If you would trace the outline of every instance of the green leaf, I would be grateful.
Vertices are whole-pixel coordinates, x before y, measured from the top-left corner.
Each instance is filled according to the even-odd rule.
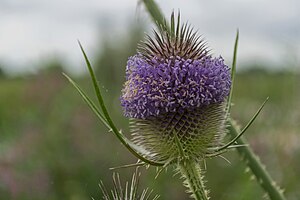
[[[235,42],[234,48],[233,59],[231,70],[231,79],[232,83],[231,84],[231,88],[229,96],[227,100],[226,112],[229,114],[230,114],[231,105],[233,93],[233,88],[235,79],[236,69],[237,52],[238,46],[239,34],[239,30],[237,30]]]

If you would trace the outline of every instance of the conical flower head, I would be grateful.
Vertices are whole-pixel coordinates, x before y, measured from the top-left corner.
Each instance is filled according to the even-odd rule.
[[[224,103],[230,91],[231,82],[230,73],[228,66],[224,64],[222,57],[214,58],[209,55],[204,41],[186,24],[181,26],[178,18],[177,27],[173,26],[170,32],[166,31],[162,28],[159,32],[154,31],[154,38],[149,37],[140,46],[137,54],[129,58],[126,69],[126,81],[122,90],[121,103],[125,116],[130,117],[130,126],[134,141],[146,150],[145,156],[148,156],[158,161],[165,161],[178,158],[182,149],[186,155],[195,159],[200,159],[213,152],[213,150],[220,145],[225,128],[225,120],[226,116]]]

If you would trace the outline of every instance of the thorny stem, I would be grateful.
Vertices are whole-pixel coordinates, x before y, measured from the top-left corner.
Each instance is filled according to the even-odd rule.
[[[245,146],[242,148],[236,148],[238,152],[251,170],[254,175],[259,183],[264,189],[272,200],[285,200],[283,193],[272,178],[271,177],[263,165],[253,151],[250,146]],[[231,121],[229,127],[230,133],[233,137],[237,136],[239,131],[236,125]],[[247,143],[243,137],[240,137],[236,142],[240,145],[244,145]]]
[[[186,155],[176,134],[175,133],[175,138],[174,138],[178,148],[180,156],[178,166],[177,166],[184,180],[183,184],[188,188],[188,192],[191,193],[191,197],[192,197],[197,200],[207,200],[209,199],[208,194],[209,193],[205,190],[203,181],[203,177],[201,174],[201,168],[199,162],[196,161],[191,159]]]
[[[208,192],[205,189],[204,187],[203,178],[201,175],[201,169],[198,163],[192,160],[188,159],[185,159],[181,161],[180,162],[178,165],[179,170],[184,178],[185,179],[184,184],[189,190],[188,192],[192,193],[192,197],[197,200],[207,200],[210,198],[207,196]]]

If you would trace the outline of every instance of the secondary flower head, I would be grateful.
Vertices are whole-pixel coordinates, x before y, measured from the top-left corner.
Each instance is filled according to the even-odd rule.
[[[180,16],[175,28],[174,17],[172,13],[171,22],[171,31],[167,27],[163,27],[158,31],[154,31],[154,37],[147,36],[146,40],[140,44],[137,54],[129,58],[126,67],[126,81],[122,90],[121,103],[124,111],[124,115],[131,118],[131,131],[134,137],[135,143],[145,148],[148,155],[160,161],[167,160],[178,157],[179,153],[178,146],[174,141],[177,137],[188,155],[197,159],[209,153],[211,149],[219,145],[225,128],[225,120],[226,116],[224,103],[230,92],[231,83],[230,70],[224,62],[223,57],[213,57],[209,54],[205,43],[197,33],[188,24],[180,25]]]

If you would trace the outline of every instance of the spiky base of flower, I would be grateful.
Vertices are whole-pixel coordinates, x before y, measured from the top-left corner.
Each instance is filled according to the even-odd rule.
[[[204,178],[202,174],[201,173],[201,169],[199,163],[189,159],[183,159],[183,160],[179,162],[177,168],[178,172],[179,172],[184,180],[184,183],[183,181],[184,186],[188,188],[187,192],[191,194],[191,197],[197,200],[207,200],[209,199],[207,190],[205,190],[203,178]]]
[[[225,132],[225,113],[224,104],[212,104],[214,105],[203,106],[195,109],[182,112],[167,113],[155,118],[145,120],[143,119],[131,119],[130,124],[130,128],[133,138],[134,143],[145,149],[145,156],[158,162],[178,162],[182,157],[182,150],[184,155],[195,161],[199,162],[208,155],[212,154],[217,147],[219,147]]]

